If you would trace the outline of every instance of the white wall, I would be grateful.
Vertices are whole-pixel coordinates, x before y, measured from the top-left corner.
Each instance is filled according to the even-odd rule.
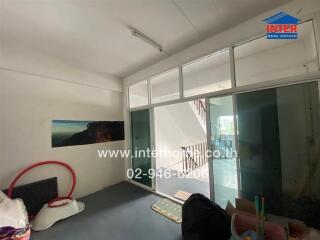
[[[0,39],[0,69],[7,69],[26,73],[30,73],[52,79],[54,79],[82,84],[88,86],[92,86],[105,89],[121,92],[123,87],[122,81],[112,76],[104,74],[91,72],[84,69],[80,69],[72,65],[72,63],[62,61],[54,56],[48,55],[41,52],[37,52],[33,49],[28,48],[17,44],[5,42]]]
[[[175,104],[164,106],[154,108],[155,116],[155,137],[156,149],[159,151],[180,151],[182,146],[188,146],[201,143],[206,142],[206,133],[194,112],[188,101],[184,103]],[[157,158],[157,167],[172,165],[176,163],[181,162],[181,158],[178,156],[168,156],[162,155]]]
[[[8,71],[0,70],[1,121],[0,128],[1,133],[0,158],[0,189],[6,188],[18,171],[35,162],[46,160],[60,160],[68,163],[75,169],[78,179],[75,196],[83,196],[118,182],[124,178],[123,163],[122,159],[110,160],[98,159],[97,149],[123,149],[123,141],[88,145],[56,148],[51,148],[51,120],[56,119],[85,120],[122,120],[122,93],[99,89],[35,76]],[[69,175],[59,167],[48,167],[36,170],[22,179],[21,184],[55,176],[59,176],[59,189],[63,194],[70,185]]]
[[[174,120],[166,107],[155,108],[155,136],[156,150],[160,152],[167,151],[179,151],[181,146],[188,146],[188,140],[184,132],[180,128],[177,122]],[[181,160],[179,156],[167,156],[163,154],[156,158],[157,168],[170,166],[176,164]]]
[[[123,149],[123,141],[97,144],[56,148],[51,148],[51,123],[52,119],[73,120],[123,120],[123,88],[122,81],[113,77],[76,68],[68,63],[62,62],[52,56],[45,55],[39,52],[35,52],[23,47],[2,42],[0,38],[0,189],[7,188],[14,176],[23,168],[35,162],[46,160],[59,160],[69,163],[75,170],[78,178],[78,182],[74,196],[78,198],[124,180],[124,164],[122,159],[108,160],[98,159],[97,149]],[[35,170],[23,178],[19,184],[27,183],[56,176],[58,177],[60,194],[64,194],[70,186],[70,178],[67,172],[60,167],[50,166]]]

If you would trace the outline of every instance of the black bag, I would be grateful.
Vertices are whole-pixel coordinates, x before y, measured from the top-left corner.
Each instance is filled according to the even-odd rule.
[[[231,219],[229,215],[219,206],[215,203],[209,200],[208,198],[201,194],[193,194],[187,199],[182,208],[182,226],[181,224],[183,240],[229,240],[231,236]]]

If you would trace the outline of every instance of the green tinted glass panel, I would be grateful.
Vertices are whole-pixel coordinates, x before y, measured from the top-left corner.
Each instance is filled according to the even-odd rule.
[[[134,180],[138,182],[151,187],[152,182],[148,175],[148,170],[151,169],[151,158],[147,152],[148,149],[151,150],[150,131],[150,118],[149,111],[147,108],[146,110],[142,110],[131,112],[131,132],[132,140],[131,138],[132,154],[133,154],[132,161],[132,167],[135,173]]]
[[[241,193],[242,197],[253,200],[255,195],[265,196],[267,212],[282,216],[300,219],[310,226],[320,229],[319,215],[320,211],[320,136],[319,101],[318,86],[317,82],[306,83],[241,94],[237,95],[237,107],[239,138],[240,172],[241,182]]]

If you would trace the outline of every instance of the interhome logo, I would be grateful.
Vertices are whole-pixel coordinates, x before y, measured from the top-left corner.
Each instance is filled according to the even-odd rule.
[[[263,20],[263,21],[267,23],[267,28],[266,26],[267,34],[267,39],[297,39],[298,37],[298,24],[300,20],[283,12],[280,12],[270,17]]]

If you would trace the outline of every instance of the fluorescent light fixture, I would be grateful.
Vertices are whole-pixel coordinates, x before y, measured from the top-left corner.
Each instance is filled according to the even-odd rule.
[[[151,39],[147,36],[142,33],[136,29],[132,27],[129,27],[131,31],[132,35],[142,40],[156,48],[161,52],[163,51],[163,50],[160,44],[157,43]]]

